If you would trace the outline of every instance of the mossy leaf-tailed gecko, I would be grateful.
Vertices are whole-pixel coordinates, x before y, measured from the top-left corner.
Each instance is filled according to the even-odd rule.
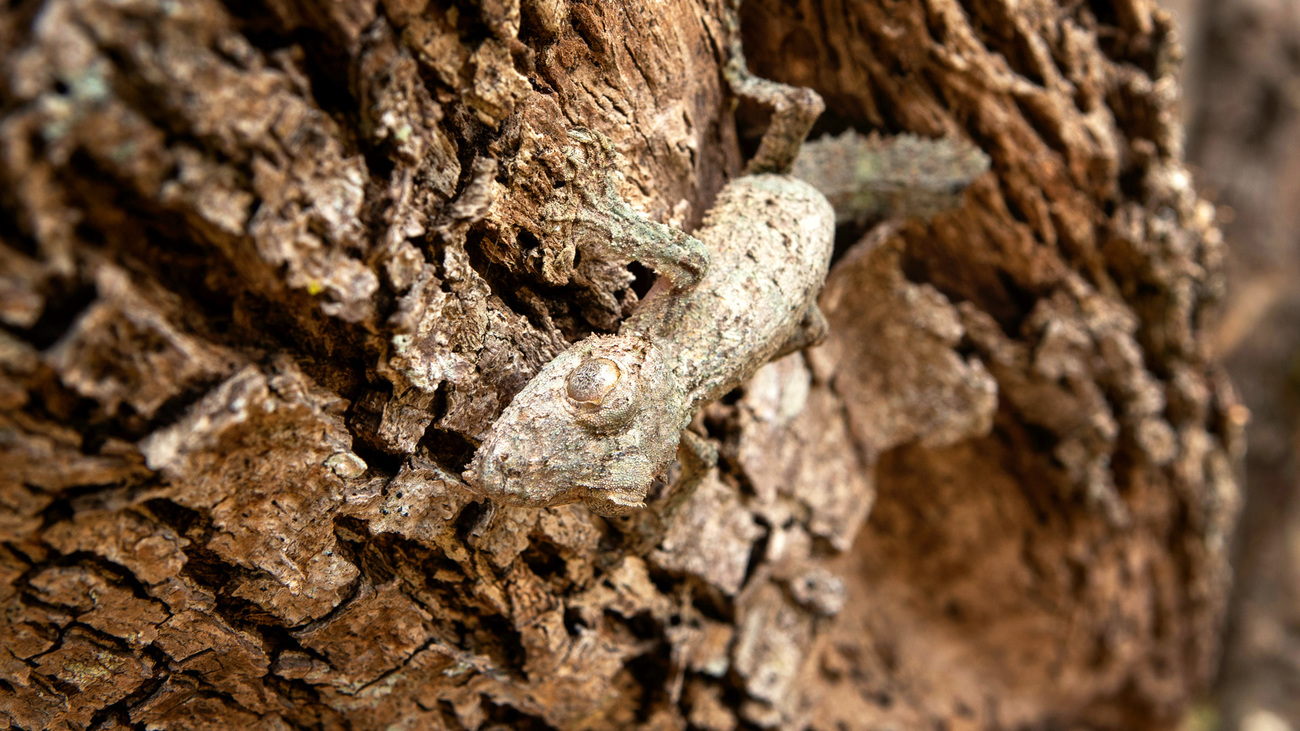
[[[823,106],[816,93],[751,76],[736,45],[725,73],[734,91],[772,107],[773,119],[747,172],[724,187],[694,237],[647,219],[618,197],[617,160],[609,141],[591,130],[570,131],[569,180],[543,212],[555,235],[596,234],[611,251],[648,264],[661,275],[651,290],[614,336],[593,336],[576,343],[546,364],[513,400],[487,434],[464,475],[470,487],[493,500],[512,505],[543,507],[580,501],[602,515],[620,515],[643,506],[650,485],[684,446],[683,464],[707,462],[712,448],[686,428],[699,409],[742,383],[769,360],[819,342],[827,328],[816,301],[825,280],[833,248],[837,213],[827,198],[837,201],[840,221],[881,212],[926,215],[954,205],[964,187],[987,168],[987,158],[970,145],[949,140],[927,141],[906,135],[882,140],[852,134],[800,146]],[[789,173],[792,167],[825,191]]]

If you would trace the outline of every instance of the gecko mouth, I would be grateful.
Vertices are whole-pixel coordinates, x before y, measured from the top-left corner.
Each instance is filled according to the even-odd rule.
[[[527,496],[525,472],[510,456],[493,452],[486,454],[477,454],[462,475],[466,482],[477,491],[496,501],[511,505],[526,506],[532,504]]]

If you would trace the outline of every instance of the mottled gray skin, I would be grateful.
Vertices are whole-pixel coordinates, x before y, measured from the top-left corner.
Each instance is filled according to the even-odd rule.
[[[618,515],[643,506],[650,482],[671,463],[688,422],[698,409],[734,388],[774,357],[810,344],[825,331],[815,300],[824,282],[833,245],[835,213],[814,187],[788,176],[765,174],[741,177],[725,187],[697,235],[710,259],[706,272],[692,287],[676,288],[667,276],[660,280],[615,337],[588,337],[555,358],[518,394],[488,434],[464,475],[469,485],[495,501],[512,505],[542,507],[582,501],[599,514]],[[593,386],[587,372],[603,374],[604,379]]]

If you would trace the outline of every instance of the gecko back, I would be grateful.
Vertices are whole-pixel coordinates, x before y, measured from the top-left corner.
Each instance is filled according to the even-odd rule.
[[[815,301],[825,280],[833,246],[835,213],[823,195],[807,183],[785,175],[765,174],[739,177],[724,188],[695,236],[703,242],[710,256],[710,269],[697,286],[683,292],[657,286],[620,329],[620,335],[644,335],[656,344],[672,367],[692,411],[725,394],[775,357],[817,341],[822,323]]]

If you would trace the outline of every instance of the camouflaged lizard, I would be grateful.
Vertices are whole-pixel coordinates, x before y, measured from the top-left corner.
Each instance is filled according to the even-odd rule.
[[[541,507],[581,501],[601,515],[620,515],[643,506],[650,485],[680,451],[684,467],[698,474],[717,454],[706,441],[686,429],[696,412],[739,385],[770,360],[820,341],[827,327],[815,301],[824,283],[832,253],[837,215],[826,196],[838,202],[841,221],[881,212],[926,214],[952,206],[965,186],[987,167],[987,159],[972,147],[905,136],[882,141],[852,134],[799,148],[823,106],[818,94],[751,76],[745,69],[743,56],[735,45],[725,74],[734,91],[772,107],[772,121],[746,174],[725,186],[694,237],[644,218],[618,196],[617,159],[607,139],[588,130],[573,130],[567,155],[571,178],[542,213],[557,236],[597,235],[608,250],[651,266],[661,277],[614,336],[593,336],[577,342],[548,363],[520,392],[489,431],[463,476],[471,488],[495,501],[511,505]],[[668,508],[680,504],[688,478],[686,469]],[[792,166],[819,183],[826,193],[788,173]]]

